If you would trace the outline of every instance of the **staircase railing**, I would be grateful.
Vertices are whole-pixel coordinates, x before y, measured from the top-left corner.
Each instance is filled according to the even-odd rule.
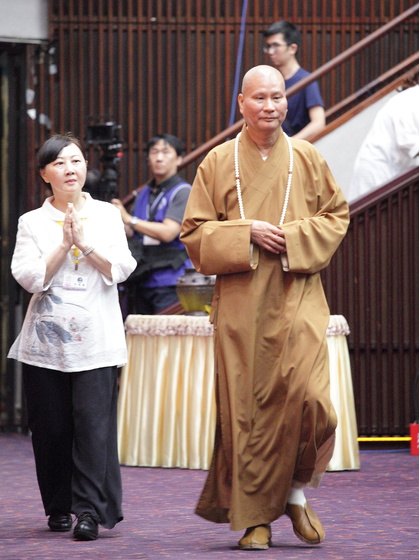
[[[312,72],[306,77],[295,84],[286,90],[287,97],[290,97],[306,87],[308,85],[333,70],[341,64],[370,45],[406,20],[412,17],[419,12],[419,3],[418,3],[369,35],[344,51]],[[228,138],[234,136],[241,128],[243,124],[243,119],[241,119],[193,151],[186,155],[182,163],[183,167],[202,156],[211,149]]]

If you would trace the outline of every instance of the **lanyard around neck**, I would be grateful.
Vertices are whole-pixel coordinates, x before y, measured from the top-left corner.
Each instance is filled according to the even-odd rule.
[[[165,192],[164,188],[156,197],[151,205],[149,201],[146,209],[146,217],[148,221],[153,221],[158,209],[159,204],[165,193]]]

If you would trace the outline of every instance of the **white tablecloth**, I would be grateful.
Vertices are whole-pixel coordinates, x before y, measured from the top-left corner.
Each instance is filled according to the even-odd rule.
[[[332,315],[330,320],[326,338],[329,356],[330,380],[330,389],[331,399],[337,413],[338,421],[334,453],[327,469],[331,471],[350,470],[356,470],[360,468],[358,437],[354,398],[350,362],[346,336],[349,334],[349,328],[345,318],[340,315]]]
[[[119,395],[118,424],[119,456],[122,464],[136,466],[177,467],[195,469],[208,469],[211,461],[216,410],[214,387],[213,330],[207,316],[165,315],[129,315],[126,320],[128,363],[122,370]],[[337,412],[339,423],[336,434],[335,454],[327,469],[332,470],[359,469],[359,456],[356,421],[350,368],[346,337],[349,331],[346,321],[342,316],[331,316],[327,337],[330,359],[331,385],[331,397]]]

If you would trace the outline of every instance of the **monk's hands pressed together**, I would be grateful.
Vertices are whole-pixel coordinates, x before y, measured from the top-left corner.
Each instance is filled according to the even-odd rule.
[[[279,227],[264,221],[255,220],[252,224],[251,229],[251,241],[254,243],[275,254],[280,254],[286,252],[286,245],[284,233]]]

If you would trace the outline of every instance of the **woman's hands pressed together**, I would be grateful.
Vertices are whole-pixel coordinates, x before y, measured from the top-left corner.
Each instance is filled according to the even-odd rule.
[[[83,223],[76,209],[72,203],[68,203],[67,211],[66,211],[63,228],[63,242],[67,247],[70,242],[69,249],[73,244],[82,252],[86,250],[90,247],[86,243],[84,236]]]

